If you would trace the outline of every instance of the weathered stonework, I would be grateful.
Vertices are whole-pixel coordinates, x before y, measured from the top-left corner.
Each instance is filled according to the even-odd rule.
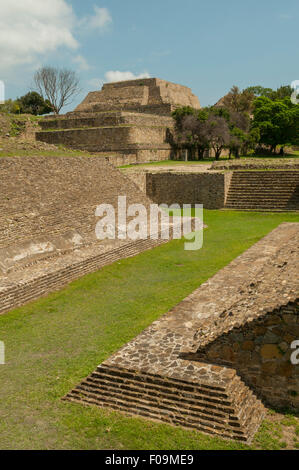
[[[299,307],[298,300],[274,310],[263,317],[258,318],[238,328],[234,328],[230,333],[224,334],[204,348],[200,348],[192,358],[197,358],[200,362],[204,361],[235,368],[246,384],[262,397],[265,403],[281,408],[288,408],[299,409],[299,381],[298,366],[291,364],[290,357],[292,353],[291,343],[299,338]]]
[[[149,197],[158,204],[165,203],[170,205],[174,203],[185,204],[203,204],[206,209],[232,209],[266,211],[299,211],[299,170],[247,171],[201,171],[201,165],[196,167],[188,165],[184,168],[153,168],[128,169],[124,172]]]
[[[298,258],[299,224],[283,224],[276,229],[191,294],[179,304],[104,362],[86,379],[66,396],[66,400],[110,408],[222,436],[250,442],[258,428],[265,414],[264,407],[254,393],[259,393],[269,404],[299,408],[298,397],[299,390],[298,375],[298,366],[290,363],[290,344],[298,329]],[[213,345],[220,346],[215,351]]]
[[[220,209],[224,208],[230,184],[232,173],[228,172],[197,172],[195,168],[193,171],[187,167],[185,171],[173,169],[169,170],[158,169],[160,170],[146,169],[134,170],[128,169],[123,172],[152,200],[158,204],[166,204],[170,205],[175,203],[180,205],[187,204],[195,205],[196,204],[203,204],[205,209]]]
[[[118,196],[126,196],[128,205],[137,203],[142,204],[149,210],[150,200],[140,191],[136,185],[103,159],[95,157],[12,157],[0,159],[1,192],[0,205],[1,210],[0,223],[0,313],[4,313],[31,300],[61,288],[71,281],[96,270],[119,259],[129,257],[168,241],[161,234],[168,228],[160,225],[160,237],[156,240],[148,239],[133,241],[128,238],[121,240],[97,240],[95,230],[98,219],[95,215],[96,207],[103,203],[113,205],[118,216]]]
[[[227,209],[253,210],[274,211],[287,211],[291,210],[295,211],[299,211],[299,170],[295,169],[291,170],[255,171],[236,171],[232,172],[232,177],[225,205]]]
[[[171,112],[179,106],[190,106],[199,109],[201,105],[189,88],[154,78],[153,79],[135,80],[104,85],[102,90],[89,93],[85,99],[73,112],[63,116],[46,118],[41,124],[43,131],[36,134],[37,139],[52,144],[61,144],[76,149],[99,153],[103,152],[116,166],[121,155],[122,160],[121,164],[127,164],[170,159],[172,155],[172,149],[168,138],[170,129],[174,128],[174,121],[171,117]]]
[[[299,169],[299,161],[295,158],[288,158],[286,157],[282,158],[278,158],[273,159],[261,158],[262,159],[255,158],[237,159],[233,160],[221,161],[215,161],[212,163],[211,170],[256,170],[254,169],[263,170],[268,169],[275,170],[294,170]]]
[[[199,110],[200,106],[198,98],[193,94],[189,88],[159,79],[155,78],[148,79],[140,79],[107,84],[103,86],[102,91],[90,92],[83,102],[76,108],[75,112],[101,112],[109,110],[124,110],[169,116],[174,109],[179,106],[189,106]]]

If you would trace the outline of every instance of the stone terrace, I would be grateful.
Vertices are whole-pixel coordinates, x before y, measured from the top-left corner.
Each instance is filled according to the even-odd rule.
[[[171,159],[172,149],[168,139],[169,131],[175,125],[170,113],[179,106],[190,106],[199,109],[200,105],[198,98],[192,94],[190,88],[153,78],[105,84],[101,91],[90,92],[80,105],[71,113],[57,117],[50,116],[40,123],[43,131],[36,134],[36,139],[51,144],[62,144],[68,147],[105,155],[116,165],[165,160]]]
[[[298,297],[298,259],[296,249],[298,245],[299,224],[283,224],[239,257],[189,296],[182,302],[99,366],[96,371],[66,396],[67,400],[107,407],[190,428],[194,428],[210,433],[250,442],[264,415],[264,408],[253,392],[239,376],[237,368],[232,360],[230,368],[208,357],[198,356],[198,351],[216,339],[257,319],[263,319],[279,308],[294,305]],[[298,393],[298,366],[293,366],[292,386]],[[293,309],[291,322],[298,324],[298,314]],[[289,403],[298,407],[297,399],[289,396]],[[248,361],[258,362],[251,355]],[[287,335],[286,325],[282,334]]]
[[[137,203],[142,204],[149,210],[150,200],[139,190],[137,186],[106,161],[95,157],[12,157],[0,159],[1,194],[0,205],[1,209],[0,226],[0,314],[62,287],[72,280],[98,269],[119,259],[135,255],[167,241],[162,236],[164,230],[169,228],[159,225],[160,235],[157,240],[148,239],[133,241],[127,238],[120,240],[96,240],[95,229],[98,220],[95,215],[96,207],[103,203],[112,205],[118,217],[118,196],[126,196],[128,205]],[[177,222],[173,220],[171,226]]]

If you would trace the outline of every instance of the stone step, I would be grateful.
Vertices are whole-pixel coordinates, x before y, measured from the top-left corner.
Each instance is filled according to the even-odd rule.
[[[232,196],[237,197],[249,197],[247,196],[258,198],[256,197],[274,198],[272,197],[278,198],[278,196],[284,198],[298,198],[299,196],[299,195],[295,194],[291,189],[288,193],[284,192],[275,191],[275,190],[271,192],[263,192],[261,191],[255,192],[255,190],[248,190],[244,191],[240,190],[238,191],[234,190],[234,191],[228,193],[228,197]]]
[[[204,384],[199,385],[187,382],[180,381],[168,378],[156,376],[144,373],[138,375],[136,372],[104,366],[103,365],[98,367],[96,371],[90,376],[100,377],[108,375],[116,380],[123,380],[127,379],[136,381],[136,383],[142,383],[143,385],[145,380],[147,385],[155,389],[162,386],[166,387],[168,389],[173,389],[177,391],[178,385],[183,393],[192,393],[209,395],[211,399],[220,400],[222,401],[228,397],[223,388],[218,388],[204,385]]]
[[[224,412],[232,414],[233,410],[229,401],[212,399],[209,395],[204,395],[204,393],[198,394],[189,394],[180,390],[179,394],[177,389],[168,390],[165,386],[165,384],[153,387],[146,381],[146,388],[134,380],[113,382],[109,381],[109,376],[96,380],[95,381],[92,376],[86,379],[88,384],[92,386],[106,386],[115,387],[116,389],[121,387],[124,390],[129,390],[132,394],[141,393],[154,398],[158,396],[169,400],[178,401],[178,395],[179,397],[179,401],[186,404],[195,406],[196,404],[200,407],[203,403],[212,414],[223,415]]]
[[[237,194],[233,193],[235,194],[229,194],[227,200],[238,200],[243,201],[241,200],[250,201],[250,200],[255,201],[260,200],[267,201],[288,201],[291,199],[290,195],[286,195],[280,196],[279,200],[277,200],[277,195],[279,195],[278,193],[270,195],[271,194],[259,194],[255,195],[251,194]]]
[[[192,383],[166,377],[162,377],[142,372],[116,368],[105,365],[101,365],[64,398],[65,400],[111,408],[123,412],[194,429],[232,439],[247,441],[251,439],[259,424],[264,409],[251,390],[236,375],[231,383],[228,390],[206,384]]]
[[[253,206],[269,208],[273,207],[277,208],[286,207],[291,207],[289,204],[285,203],[280,203],[278,204],[275,200],[267,202],[259,201],[252,201],[254,200],[248,201],[242,201],[244,202],[237,200],[229,200],[226,202],[226,206],[230,205],[233,206]]]
[[[242,185],[238,184],[231,184],[231,189],[234,190],[251,190],[253,189],[257,191],[259,190],[263,191],[264,190],[269,191],[274,190],[279,191],[296,190],[296,189],[298,185],[297,183],[290,185],[282,184],[284,185],[276,185],[272,184],[266,185],[268,184],[264,183],[260,185],[251,185],[247,184]]]
[[[136,410],[148,411],[155,414],[173,416],[177,418],[186,420],[190,422],[202,424],[213,429],[217,429],[220,431],[224,431],[228,430],[233,434],[241,436],[245,435],[243,431],[239,429],[234,420],[229,421],[230,417],[227,414],[226,419],[222,420],[211,415],[206,415],[202,413],[195,413],[184,407],[183,407],[178,400],[176,406],[164,400],[158,401],[149,400],[145,398],[136,397],[132,398],[126,392],[122,394],[122,388],[118,393],[116,392],[112,393],[101,388],[91,390],[85,387],[81,384],[76,390],[76,394],[83,398],[91,398],[100,404],[108,404],[117,402],[124,409],[132,408],[136,411]]]
[[[267,172],[251,171],[242,171],[234,172],[232,178],[225,205],[225,209],[252,210],[299,210],[299,194],[297,194],[297,189],[299,182],[299,171],[271,171]]]
[[[107,387],[102,385],[93,387],[89,384],[83,383],[77,388],[78,393],[82,392],[97,398],[100,400],[112,398],[123,401],[125,392],[125,401],[126,405],[139,406],[142,408],[157,409],[163,409],[163,413],[178,414],[181,416],[190,416],[193,420],[200,419],[205,420],[207,423],[212,422],[220,428],[225,428],[231,425],[229,421],[229,415],[221,415],[209,413],[204,411],[204,408],[201,409],[196,407],[189,406],[185,403],[180,402],[180,400],[170,400],[163,397],[155,398],[148,396],[145,392],[141,395],[134,394],[124,388],[118,389],[114,387]]]
[[[237,205],[239,204],[231,205],[233,204],[224,205],[226,209],[239,210],[243,210],[262,211],[266,211],[270,212],[275,211],[286,212],[291,211],[298,212],[298,209],[293,207],[284,206],[280,207],[276,207],[272,206],[271,207],[267,207],[260,205],[261,206],[255,205]]]
[[[232,189],[241,190],[251,189],[253,188],[257,190],[278,190],[282,191],[292,189],[296,189],[299,183],[296,182],[291,184],[285,184],[287,183],[279,184],[264,183],[266,182],[259,184],[239,184],[241,183],[236,184],[232,183]]]
[[[289,206],[288,201],[281,201],[278,203],[275,199],[267,201],[262,200],[264,199],[259,200],[255,200],[253,199],[249,200],[243,199],[245,200],[233,199],[228,199],[226,203],[226,205],[253,205],[267,207],[267,206],[272,207],[285,207]]]
[[[240,436],[237,434],[227,431],[219,430],[215,427],[207,426],[202,422],[198,422],[194,423],[192,420],[188,420],[169,415],[168,413],[164,414],[159,411],[155,413],[155,410],[143,410],[133,407],[129,407],[124,404],[120,404],[113,401],[102,403],[95,399],[88,397],[81,398],[74,395],[68,395],[65,399],[72,402],[103,407],[107,407],[116,411],[124,413],[133,416],[137,415],[143,417],[143,418],[152,420],[156,422],[164,422],[176,426],[180,426],[189,429],[195,429],[210,435],[217,435],[223,438],[239,440],[245,442],[247,440],[245,436]]]

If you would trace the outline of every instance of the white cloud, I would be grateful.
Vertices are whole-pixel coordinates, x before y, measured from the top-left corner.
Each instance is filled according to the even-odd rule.
[[[78,66],[80,70],[85,71],[89,70],[90,68],[89,64],[88,63],[85,58],[81,55],[77,55],[77,56],[73,58],[73,62]]]
[[[49,53],[55,52],[60,48],[76,51],[80,45],[75,35],[87,27],[89,31],[103,31],[112,21],[109,11],[105,8],[94,7],[94,14],[81,18],[77,18],[68,0],[0,0],[0,78],[11,75],[18,66],[28,66],[36,68],[43,62]],[[88,70],[90,66],[82,55],[74,55],[73,62],[77,64],[80,70]]]
[[[136,75],[133,73],[129,71],[123,71],[125,72],[117,71],[108,71],[105,75],[105,81],[108,82],[116,82],[121,81],[134,80],[144,78],[150,78],[150,74],[148,72],[144,72],[138,75]]]
[[[78,43],[73,35],[72,30],[75,23],[75,18],[71,6],[67,4],[65,0],[27,0],[17,1],[1,0],[0,31],[0,54],[1,60],[0,67],[0,71],[22,64],[31,63],[40,55],[56,50],[59,47],[63,46],[74,50],[78,47]]]
[[[90,30],[97,30],[104,31],[112,22],[112,18],[107,8],[102,8],[95,6],[94,7],[94,14],[90,16],[87,16],[82,19],[80,23],[83,28]]]

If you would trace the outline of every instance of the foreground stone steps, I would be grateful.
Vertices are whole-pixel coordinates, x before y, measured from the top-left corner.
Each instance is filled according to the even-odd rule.
[[[249,389],[237,378],[235,383],[243,385],[234,392],[228,392],[223,388],[191,383],[139,372],[99,366],[97,370],[66,396],[65,400],[103,407],[107,407],[134,415],[138,415],[148,418],[202,431],[211,434],[216,434],[222,437],[244,441],[249,441],[256,429],[254,423],[259,421],[263,408],[262,404],[257,405],[257,399]]]

